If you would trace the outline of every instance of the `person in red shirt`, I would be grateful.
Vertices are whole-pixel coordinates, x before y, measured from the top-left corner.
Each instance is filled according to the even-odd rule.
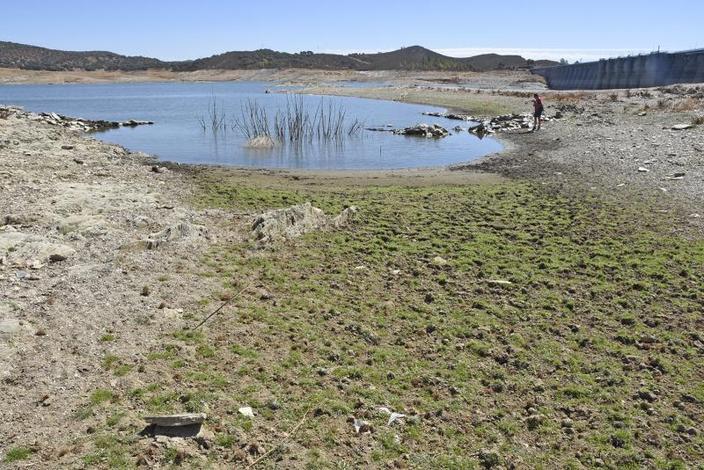
[[[533,94],[534,119],[534,123],[532,131],[534,132],[541,129],[542,116],[544,109],[543,102],[538,94]]]

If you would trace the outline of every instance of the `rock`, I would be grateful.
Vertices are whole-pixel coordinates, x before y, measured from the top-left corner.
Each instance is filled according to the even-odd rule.
[[[694,127],[694,125],[692,124],[677,124],[671,127],[672,130],[677,130],[677,131],[690,129]]]
[[[155,123],[151,121],[139,120],[132,120],[134,119],[123,122],[119,124],[124,127],[134,127],[142,125],[152,125]]]
[[[407,416],[404,414],[395,412],[391,410],[387,407],[378,407],[379,411],[388,415],[389,415],[389,418],[387,422],[387,426],[391,425],[396,421],[400,419],[404,418]]]
[[[145,421],[150,424],[165,427],[173,427],[188,426],[196,424],[202,424],[205,420],[207,416],[203,413],[190,413],[188,414],[167,415],[161,416],[150,416],[144,417]]]
[[[75,147],[72,145],[62,145],[61,148],[63,150],[73,150]]]
[[[268,243],[280,240],[296,238],[306,233],[328,227],[340,228],[351,223],[359,210],[354,206],[348,207],[336,217],[330,220],[321,209],[312,206],[309,202],[283,209],[271,210],[259,215],[254,220],[252,226],[252,234],[254,239],[262,243]]]
[[[439,256],[437,256],[432,259],[432,265],[436,266],[441,267],[445,266],[449,264],[447,260]]]
[[[273,399],[267,401],[266,405],[270,410],[275,411],[280,409],[282,407],[281,406],[277,400]]]
[[[356,434],[371,433],[372,431],[372,427],[367,421],[355,418],[348,419],[352,424]]]
[[[203,240],[213,240],[210,235],[208,229],[203,226],[182,222],[166,228],[160,232],[152,234],[148,239],[144,240],[146,244],[147,249],[156,249],[165,244],[186,239],[194,241]]]
[[[445,137],[450,134],[446,129],[436,124],[431,125],[425,124],[420,124],[415,126],[394,131],[394,134],[400,135],[415,136],[427,138],[440,138]]]
[[[158,166],[155,165],[151,167],[151,171],[154,173],[161,174],[166,172],[167,170],[167,168],[166,167]]]
[[[514,284],[511,281],[505,280],[492,279],[485,281],[489,284],[492,285],[505,286],[509,286]]]
[[[343,227],[347,225],[353,221],[358,212],[358,208],[355,206],[351,206],[346,208],[337,216],[332,220],[332,224],[335,228],[339,228]]]
[[[273,210],[266,212],[256,217],[252,225],[252,232],[255,239],[260,242],[270,242],[282,239],[296,238],[308,232],[322,228],[327,223],[327,219],[323,211],[313,206],[309,202],[284,209]]]
[[[68,257],[64,254],[60,253],[54,253],[49,255],[49,262],[53,263],[65,261]]]
[[[650,172],[651,171],[647,168],[643,167],[639,167],[637,172],[646,173]]]
[[[246,406],[244,407],[240,407],[238,410],[239,413],[246,417],[253,418],[255,417],[253,408],[252,407]]]
[[[262,455],[265,453],[265,448],[260,445],[261,444],[255,443],[251,443],[246,446],[246,450],[249,454],[253,456]]]

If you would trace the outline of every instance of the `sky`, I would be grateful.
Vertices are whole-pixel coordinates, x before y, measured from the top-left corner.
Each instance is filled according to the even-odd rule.
[[[0,40],[23,43],[64,50],[107,50],[128,55],[141,55],[168,60],[194,59],[233,50],[273,49],[290,52],[306,50],[341,53],[386,51],[413,45],[421,45],[444,54],[461,57],[490,52],[522,55],[527,58],[567,59],[584,61],[657,50],[675,51],[704,47],[704,37],[701,33],[704,3],[697,0],[670,0],[665,3],[643,0],[578,1],[524,0],[437,2],[410,0],[357,0],[353,2],[297,0],[167,0],[121,0],[110,2],[90,0],[0,0]]]

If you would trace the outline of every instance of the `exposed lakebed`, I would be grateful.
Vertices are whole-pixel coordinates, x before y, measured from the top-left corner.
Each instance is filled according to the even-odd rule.
[[[0,103],[23,106],[28,111],[43,112],[50,111],[70,116],[114,121],[141,120],[153,121],[155,125],[132,128],[116,128],[97,135],[102,140],[122,145],[132,150],[153,154],[165,160],[183,163],[228,165],[245,167],[323,169],[379,169],[433,167],[468,161],[499,151],[502,145],[493,138],[481,139],[467,132],[468,123],[461,123],[463,131],[452,131],[458,123],[441,117],[422,115],[423,112],[442,112],[442,108],[356,98],[305,96],[299,97],[313,116],[321,105],[345,111],[348,121],[359,121],[369,128],[402,128],[421,123],[438,124],[451,130],[451,136],[439,139],[394,135],[389,132],[374,132],[366,130],[338,139],[316,139],[296,144],[282,144],[270,149],[246,148],[247,138],[233,128],[233,121],[241,116],[242,105],[253,99],[268,112],[269,120],[291,100],[290,95],[281,93],[270,83],[247,82],[177,83],[159,83],[39,85],[0,85]],[[208,108],[214,101],[225,115],[225,126],[215,133],[208,129],[204,131],[199,122],[201,118],[208,116]]]

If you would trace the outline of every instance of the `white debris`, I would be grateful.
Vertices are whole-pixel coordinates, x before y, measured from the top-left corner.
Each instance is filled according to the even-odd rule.
[[[252,407],[246,406],[245,407],[241,407],[238,409],[239,413],[246,417],[253,418],[255,417],[253,408]]]

